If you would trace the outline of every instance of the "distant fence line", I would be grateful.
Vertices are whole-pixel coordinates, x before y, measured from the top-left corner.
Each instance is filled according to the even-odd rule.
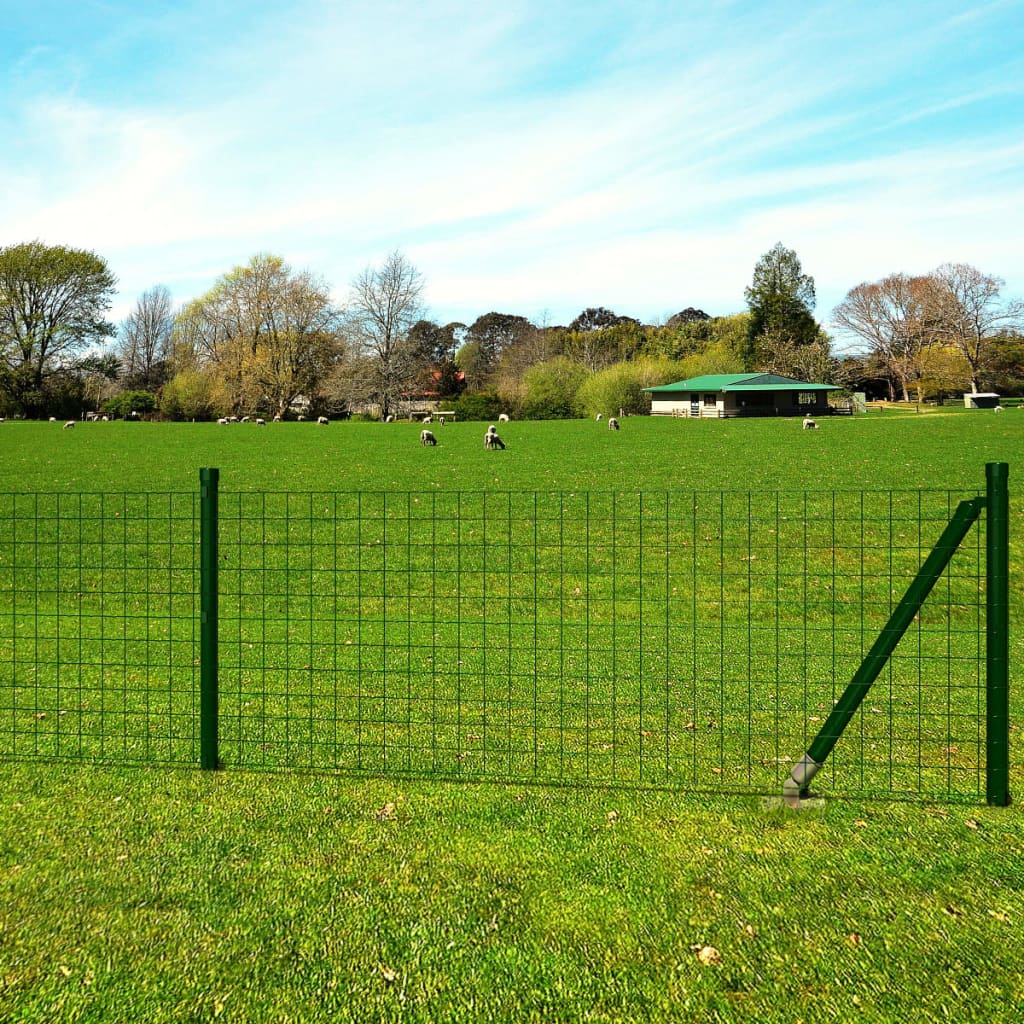
[[[200,493],[0,494],[0,756],[234,767],[301,768],[498,780],[661,786],[707,791],[777,792],[811,745],[871,650],[965,495],[941,490],[828,492],[221,492],[216,470],[203,470]],[[986,529],[969,528],[908,627],[814,779],[821,790],[1008,801],[1007,709],[1005,584],[993,598],[993,509],[1005,504],[1005,471],[999,501],[988,488],[966,498]]]

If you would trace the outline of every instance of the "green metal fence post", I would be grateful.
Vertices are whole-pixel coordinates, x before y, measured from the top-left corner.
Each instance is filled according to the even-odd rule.
[[[218,495],[219,468],[202,468],[200,472],[200,600],[201,626],[200,649],[201,672],[200,681],[200,765],[203,770],[214,770],[219,767],[218,748]]]
[[[986,538],[986,715],[986,800],[989,805],[1004,806],[1010,804],[1009,781],[1009,619],[1008,463],[988,463],[986,467],[987,499]]]

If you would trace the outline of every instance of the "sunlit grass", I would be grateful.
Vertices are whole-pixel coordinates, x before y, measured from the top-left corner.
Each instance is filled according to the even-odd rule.
[[[0,769],[0,1019],[32,1021],[639,1020],[1018,1020],[1023,1014],[1024,821],[1018,809],[838,798],[803,814],[763,808],[758,798],[633,789],[642,741],[663,764],[662,693],[653,693],[651,722],[619,717],[626,789],[466,782],[486,759],[505,772],[505,736],[482,721],[436,721],[413,675],[390,723],[411,761],[421,747],[464,779],[356,778],[321,772],[190,771],[7,761]],[[74,431],[10,422],[0,426],[0,491],[196,491],[200,465],[219,465],[223,490],[434,492],[611,492],[819,491],[932,487],[975,493],[983,487],[985,461],[1009,461],[1015,488],[1024,414],[889,415],[823,421],[821,431],[801,433],[796,422],[627,420],[617,435],[588,422],[507,425],[507,452],[483,452],[482,425],[447,424],[437,449],[420,449],[415,425],[285,424],[263,430],[205,425],[83,424]],[[112,694],[76,647],[81,674],[59,699],[25,708],[44,747],[61,729],[69,743],[81,742],[81,710],[60,706],[64,696],[111,701],[110,712],[126,715],[126,682],[134,670],[147,680],[148,711],[161,714],[154,751],[194,742],[192,717],[175,718],[161,666],[137,665],[129,617],[126,636],[106,652],[126,668]],[[335,604],[298,622],[308,640],[274,672],[295,686],[274,690],[267,760],[284,765],[306,725],[284,717],[320,686],[308,668],[310,651],[344,642],[348,627]],[[490,710],[511,716],[533,700],[533,663],[519,666],[499,643],[487,656],[517,669],[508,691],[488,681]],[[608,694],[597,681],[587,700],[563,700],[562,727],[607,730]],[[172,640],[190,649],[195,609],[190,603],[168,619],[184,632],[145,640],[190,687],[193,667],[173,655]],[[229,755],[243,751],[245,675],[240,672],[223,729]],[[745,593],[759,615],[796,615],[806,603],[804,589],[762,603],[755,577]],[[370,661],[363,690],[368,738],[383,725],[377,667]],[[227,634],[227,677],[260,629],[240,618]],[[563,643],[584,651],[589,636],[571,633],[579,612],[571,592],[557,607]],[[700,642],[757,658],[759,641],[722,632]],[[593,574],[591,641],[602,636],[601,578]],[[473,713],[481,711],[480,670],[462,665]],[[840,670],[857,652],[860,633],[838,634]],[[67,597],[54,605],[73,623],[90,605]],[[721,730],[686,730],[686,742],[718,743]],[[1013,504],[1013,566],[1020,565],[1020,510]],[[775,716],[755,720],[773,756]],[[769,575],[789,570],[758,548]],[[147,609],[129,578],[118,591]],[[589,666],[596,681],[605,671],[596,652]],[[1014,767],[1010,789],[1021,792],[1024,774]],[[1019,621],[1019,583],[1014,581],[1013,619]],[[263,686],[267,665],[249,665]],[[608,765],[594,759],[592,784]],[[582,565],[583,597],[593,565]],[[803,742],[804,721],[788,735]]]

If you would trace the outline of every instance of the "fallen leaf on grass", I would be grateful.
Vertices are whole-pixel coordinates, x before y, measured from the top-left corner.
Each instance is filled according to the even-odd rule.
[[[376,811],[377,819],[382,821],[391,820],[395,817],[395,803],[389,802]]]
[[[384,981],[390,984],[395,982],[398,977],[398,973],[386,965],[381,964],[379,967],[380,974]]]
[[[850,933],[847,937],[847,943],[853,947],[859,947],[862,943],[861,936],[857,933]]]
[[[977,830],[981,828],[980,824],[977,820],[971,819],[966,819],[964,823],[969,828],[973,830]]]
[[[696,954],[698,961],[705,966],[721,965],[721,955],[718,949],[709,945],[702,945],[698,944],[690,947]]]
[[[1009,916],[1005,913],[1001,911],[989,910],[988,912],[989,916],[998,921],[1004,923],[1009,922]]]
[[[864,820],[857,820],[853,822],[855,828],[865,828],[868,826],[868,822]]]
[[[619,816],[617,811],[613,809],[607,812],[607,820],[609,825],[614,825],[618,819]]]

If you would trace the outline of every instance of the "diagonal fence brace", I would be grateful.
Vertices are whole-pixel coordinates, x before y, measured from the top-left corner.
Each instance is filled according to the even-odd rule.
[[[985,498],[977,497],[960,503],[949,522],[842,695],[804,756],[795,766],[783,786],[783,799],[792,806],[798,805],[801,796],[806,795],[809,784],[833,749],[866,695],[965,537],[987,503]]]

